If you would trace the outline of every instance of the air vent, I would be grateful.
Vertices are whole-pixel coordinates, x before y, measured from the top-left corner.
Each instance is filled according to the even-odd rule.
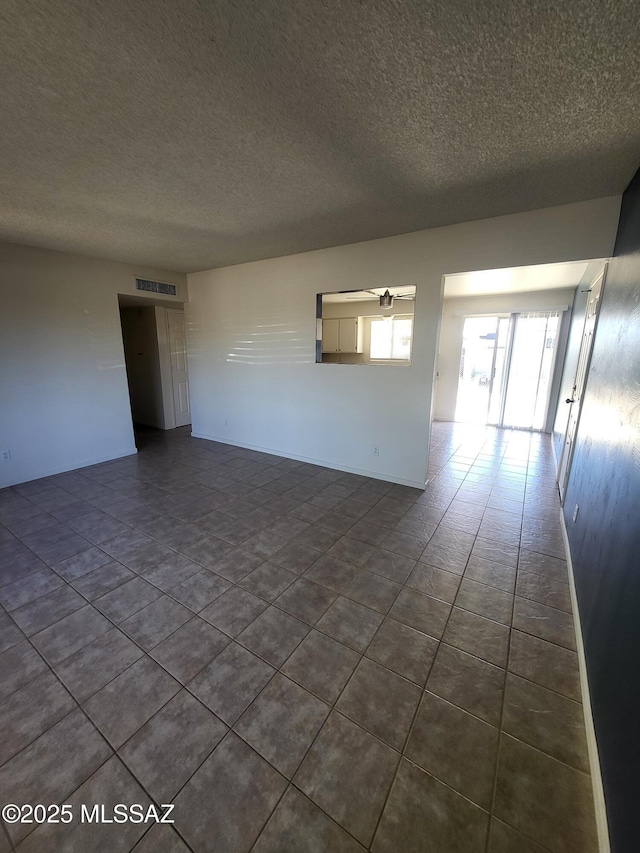
[[[176,285],[137,278],[135,280],[137,290],[164,294],[169,295],[176,296],[177,290]]]

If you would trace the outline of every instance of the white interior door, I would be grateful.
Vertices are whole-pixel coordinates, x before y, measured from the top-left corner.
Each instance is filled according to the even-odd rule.
[[[574,448],[574,441],[578,426],[591,356],[596,325],[606,270],[606,266],[593,283],[590,289],[586,310],[582,339],[571,397],[565,401],[570,407],[562,454],[559,465],[557,478],[561,500],[564,502],[570,471]]]
[[[188,371],[184,314],[180,311],[166,310],[170,353],[174,407],[175,413],[175,427],[191,424]]]

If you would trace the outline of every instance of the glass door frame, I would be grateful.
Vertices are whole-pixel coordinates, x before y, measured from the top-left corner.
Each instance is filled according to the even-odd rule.
[[[544,432],[548,419],[552,391],[565,312],[564,308],[551,308],[549,309],[534,309],[530,311],[523,310],[511,314],[510,336],[505,365],[505,372],[506,380],[503,386],[503,397],[501,403],[500,422],[493,425],[505,428],[536,432]],[[532,314],[547,315],[548,318],[557,313],[558,320],[553,343],[553,349],[549,371],[549,378],[544,405],[544,411],[542,419],[542,426],[538,427],[531,426],[527,427],[505,424],[504,417],[509,389],[509,385],[513,378],[511,374],[511,363],[519,322],[521,318],[525,319]],[[537,399],[542,368],[542,356],[541,354],[536,395]]]
[[[469,319],[496,318],[496,335],[493,348],[491,372],[489,382],[489,393],[486,416],[486,425],[537,432],[544,432],[548,420],[551,396],[562,332],[562,327],[565,316],[565,308],[551,308],[505,312],[488,312],[464,314],[464,323]],[[511,366],[519,319],[521,315],[527,316],[533,313],[544,315],[558,314],[558,322],[553,347],[553,351],[548,385],[544,407],[543,423],[541,427],[504,426],[504,418],[511,375]],[[496,366],[499,346],[500,324],[502,320],[508,320],[505,349],[505,353],[500,380],[501,386],[499,390],[500,398],[498,408],[498,417],[492,419],[490,415],[496,377]]]

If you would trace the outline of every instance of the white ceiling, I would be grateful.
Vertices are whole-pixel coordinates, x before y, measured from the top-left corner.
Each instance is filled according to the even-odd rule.
[[[640,163],[640,4],[635,0],[550,2],[546,0],[399,0],[113,0],[104,4],[79,0],[3,0],[0,9],[0,238],[179,271],[193,271],[475,219],[621,193]]]
[[[469,272],[444,276],[444,298],[463,297],[567,288],[574,288],[589,279],[588,272],[594,277],[594,270],[602,265],[604,261],[599,259],[595,261],[561,263]]]

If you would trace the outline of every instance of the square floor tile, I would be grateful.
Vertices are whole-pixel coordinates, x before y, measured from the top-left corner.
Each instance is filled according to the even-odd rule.
[[[112,751],[80,709],[73,711],[0,768],[0,800],[4,803],[15,802],[19,804],[58,803],[62,802],[109,757]],[[13,824],[6,827],[15,844],[27,835],[34,826],[27,824]]]
[[[421,686],[424,686],[438,647],[438,641],[433,638],[399,622],[387,618],[383,622],[366,651],[366,656]]]
[[[283,672],[328,703],[333,704],[339,695],[355,668],[360,658],[356,652],[313,629],[282,667]]]
[[[267,602],[255,596],[251,593],[238,587],[233,587],[221,595],[200,612],[199,616],[233,638],[256,619],[260,613],[268,607]]]
[[[90,601],[92,601],[114,589],[126,582],[136,577],[134,572],[115,561],[111,560],[97,569],[82,576],[71,582],[74,589]]]
[[[233,733],[229,733],[186,785],[175,800],[176,828],[194,850],[213,850],[217,853],[236,853],[249,850],[260,833],[286,787],[286,780],[274,769]]]
[[[28,641],[24,640],[0,653],[0,702],[48,669],[41,656]]]
[[[261,530],[243,542],[243,548],[259,556],[264,560],[268,560],[271,556],[282,549],[288,541],[288,539],[269,530]]]
[[[559,849],[581,853],[598,850],[591,781],[588,776],[503,733],[501,740],[494,815],[548,849]],[[546,796],[538,795],[543,790]]]
[[[93,547],[85,550],[78,554],[74,555],[54,564],[54,570],[66,580],[71,582],[86,574],[90,573],[101,566],[111,562],[111,557],[103,551],[97,548]]]
[[[491,806],[499,730],[432,694],[426,691],[422,700],[405,753],[406,757],[484,809],[489,810]]]
[[[518,851],[518,853],[545,853],[545,849],[513,828],[493,817],[491,821],[489,843],[487,849],[488,853],[512,853],[512,851]]]
[[[587,750],[583,709],[581,704],[508,672],[506,683],[502,727],[504,731],[563,762],[589,774],[589,762]]]
[[[489,818],[488,814],[407,760],[402,759],[371,849],[377,853],[397,853],[401,851],[421,851],[426,849],[446,853],[450,851],[466,851],[470,853],[484,850]],[[426,838],[429,846],[425,848]]]
[[[228,730],[224,724],[187,691],[183,690],[175,696],[122,746],[118,753],[125,763],[158,803],[169,803],[212,751]]]
[[[127,582],[108,593],[96,599],[93,603],[103,614],[116,623],[120,623],[162,595],[160,590],[140,577]]]
[[[517,570],[513,567],[494,562],[472,555],[469,560],[466,567],[464,577],[502,590],[509,593],[513,593],[515,586]]]
[[[305,573],[304,577],[308,580],[324,586],[334,592],[339,593],[345,588],[358,572],[357,568],[327,554],[322,554],[318,559]]]
[[[568,570],[566,560],[538,552],[531,551],[524,548],[520,552],[517,565],[520,572],[524,571],[541,575],[547,578],[558,582],[567,583],[568,579]]]
[[[527,599],[520,598],[516,595],[514,609],[513,626],[523,632],[528,633],[569,649],[576,651],[576,638],[573,617],[570,613]]]
[[[184,581],[171,588],[170,595],[194,612],[199,612],[231,587],[231,583],[207,569],[201,569]]]
[[[230,641],[229,637],[199,617],[194,617],[152,649],[151,657],[184,685],[191,680],[202,669],[215,658]]]
[[[317,629],[361,653],[363,653],[383,620],[383,616],[379,613],[346,598],[339,596],[316,625]]]
[[[290,786],[252,849],[252,853],[300,853],[304,850],[308,853],[362,853],[365,849],[293,786]]]
[[[362,569],[353,579],[343,592],[344,596],[381,613],[386,614],[392,605],[401,589],[401,584]]]
[[[405,556],[379,548],[377,548],[372,554],[365,564],[364,568],[371,572],[401,584],[405,582],[416,565],[416,561]]]
[[[230,644],[205,667],[188,685],[188,689],[228,725],[233,725],[239,717],[275,673],[275,669],[243,647],[234,642]]]
[[[283,568],[298,574],[304,573],[320,556],[317,550],[304,545],[298,542],[290,542],[277,552],[270,557],[270,562]]]
[[[399,755],[360,727],[334,711],[328,719],[303,762],[295,777],[296,786],[338,823],[366,846],[371,841],[398,763]]]
[[[53,673],[47,670],[6,699],[0,706],[0,764],[5,762],[42,734],[76,707],[75,701],[55,677]]]
[[[502,544],[492,540],[478,537],[474,545],[471,553],[471,557],[479,557],[485,560],[492,562],[500,563],[514,568],[518,566],[519,547],[515,546]]]
[[[157,824],[153,824],[134,848],[131,853],[189,853],[190,850],[180,837],[177,832],[168,825]]]
[[[258,752],[289,779],[295,772],[331,709],[327,705],[283,675],[278,673],[268,684],[235,725],[234,730]]]
[[[90,543],[84,538],[74,533],[64,525],[60,525],[60,530],[56,527],[51,527],[41,531],[22,537],[25,544],[39,557],[51,566],[64,559],[79,553],[90,547]]]
[[[178,553],[174,553],[171,558],[166,559],[144,574],[145,579],[162,590],[167,592],[177,585],[181,583],[198,572],[202,571],[201,565]]]
[[[332,557],[339,559],[351,566],[362,568],[372,554],[374,550],[373,546],[359,540],[346,536],[342,536],[327,550],[327,554]]]
[[[180,685],[149,657],[144,657],[124,671],[84,703],[84,707],[90,717],[116,750],[169,700],[180,689]]]
[[[397,750],[401,752],[422,693],[419,687],[367,658],[363,657],[336,704],[338,710]]]
[[[249,552],[240,548],[234,548],[230,550],[224,549],[224,552],[210,559],[203,558],[200,562],[216,574],[232,582],[237,583],[252,571],[263,563],[263,559],[255,554]]]
[[[33,601],[43,595],[60,587],[64,582],[53,570],[45,568],[40,571],[33,572],[26,577],[8,584],[3,583],[0,589],[0,602],[9,612]]]
[[[427,689],[450,702],[479,717],[492,725],[499,725],[503,695],[505,674],[504,670],[457,649],[441,643],[427,683]]]
[[[545,605],[563,610],[570,613],[572,609],[569,583],[562,581],[558,581],[543,575],[519,569],[516,587],[516,595],[533,600]]]
[[[399,594],[389,613],[390,617],[438,639],[442,637],[452,606],[440,600],[411,589],[405,588]]]
[[[135,644],[116,628],[112,628],[58,664],[54,665],[56,673],[79,702],[83,702],[145,654]]]
[[[513,603],[514,597],[510,593],[464,578],[460,586],[455,602],[456,606],[497,622],[507,625],[511,625]]]
[[[87,606],[75,611],[32,637],[32,642],[49,662],[53,664],[58,663],[111,629],[112,625],[104,616],[91,606]]]
[[[255,621],[237,636],[237,642],[249,649],[275,667],[280,667],[311,629],[308,625],[275,607],[271,606],[257,617]]]
[[[469,552],[467,548],[457,547],[447,540],[452,531],[448,528],[440,528],[442,541],[436,541],[434,536],[425,547],[420,558],[423,563],[448,571],[453,574],[462,575],[469,557]]]
[[[118,759],[114,755],[94,773],[73,793],[63,801],[71,805],[74,819],[71,823],[46,823],[39,826],[20,846],[21,853],[48,853],[52,851],[107,851],[128,850],[145,831],[145,824],[129,821],[125,823],[91,822],[82,820],[82,806],[90,815],[96,804],[103,806],[106,818],[111,815],[116,804],[140,804],[145,810],[151,801],[141,787]]]
[[[208,536],[195,543],[184,548],[183,553],[192,560],[226,577],[226,576],[218,566],[225,555],[232,551],[232,545],[213,536]]]
[[[276,606],[310,625],[314,625],[336,599],[337,594],[327,588],[300,577],[280,595],[274,603]]]
[[[455,599],[460,583],[460,576],[436,567],[430,566],[419,561],[407,581],[407,586],[420,592],[452,604]]]
[[[509,671],[574,700],[581,701],[581,693],[577,654],[572,651],[513,629],[511,639],[508,667]]]
[[[506,668],[510,632],[507,626],[490,620],[454,606],[443,637],[443,642],[481,658],[501,667]]]
[[[25,634],[30,636],[44,629],[77,610],[86,605],[87,601],[70,587],[66,585],[58,589],[44,595],[34,601],[19,608],[12,613],[12,617]]]
[[[121,623],[119,627],[144,649],[148,651],[171,634],[192,617],[192,612],[167,595],[163,595],[149,604]]]
[[[428,537],[424,535],[420,536],[407,532],[403,532],[396,529],[388,534],[382,543],[382,547],[387,550],[403,555],[412,559],[419,559],[428,541]]]
[[[296,580],[296,574],[270,563],[264,563],[250,573],[240,582],[240,586],[253,594],[270,602],[274,601],[282,592]]]

